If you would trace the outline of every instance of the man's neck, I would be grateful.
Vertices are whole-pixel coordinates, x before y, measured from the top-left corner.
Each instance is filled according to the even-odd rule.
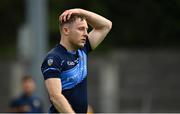
[[[24,96],[28,97],[32,96],[33,93],[23,93]]]
[[[62,39],[64,38],[61,38],[60,44],[64,47],[65,47],[67,51],[72,52],[72,51],[76,51],[77,49],[72,46],[72,44],[70,44],[66,39],[66,41]]]

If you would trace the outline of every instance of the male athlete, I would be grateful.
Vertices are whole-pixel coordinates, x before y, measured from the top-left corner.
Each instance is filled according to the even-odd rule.
[[[60,43],[57,45],[48,53],[43,62],[41,68],[45,81],[46,88],[47,88],[52,105],[50,108],[50,112],[55,113],[59,112],[68,113],[86,113],[88,104],[87,99],[87,56],[90,51],[95,49],[104,39],[110,30],[112,26],[112,22],[105,18],[99,15],[89,11],[81,9],[75,8],[77,9],[72,9],[64,11],[59,17],[61,38]],[[88,24],[93,27],[91,32],[87,33],[88,28]]]

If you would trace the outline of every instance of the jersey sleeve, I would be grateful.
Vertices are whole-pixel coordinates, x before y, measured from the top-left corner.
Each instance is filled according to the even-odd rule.
[[[87,39],[83,49],[86,53],[87,54],[92,51],[92,50],[88,37]]]
[[[54,55],[48,55],[44,60],[41,67],[41,71],[43,75],[45,80],[49,78],[60,78],[60,76],[59,76],[61,72],[63,65],[63,61],[58,57]]]

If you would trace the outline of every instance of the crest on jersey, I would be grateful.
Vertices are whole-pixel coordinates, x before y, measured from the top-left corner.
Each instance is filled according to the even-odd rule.
[[[53,63],[53,59],[48,59],[47,64],[48,62],[48,64],[50,67]]]

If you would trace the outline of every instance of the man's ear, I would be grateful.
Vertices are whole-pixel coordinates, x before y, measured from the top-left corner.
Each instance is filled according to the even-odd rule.
[[[66,35],[70,34],[69,33],[69,27],[68,26],[64,26],[63,29],[63,33]]]

